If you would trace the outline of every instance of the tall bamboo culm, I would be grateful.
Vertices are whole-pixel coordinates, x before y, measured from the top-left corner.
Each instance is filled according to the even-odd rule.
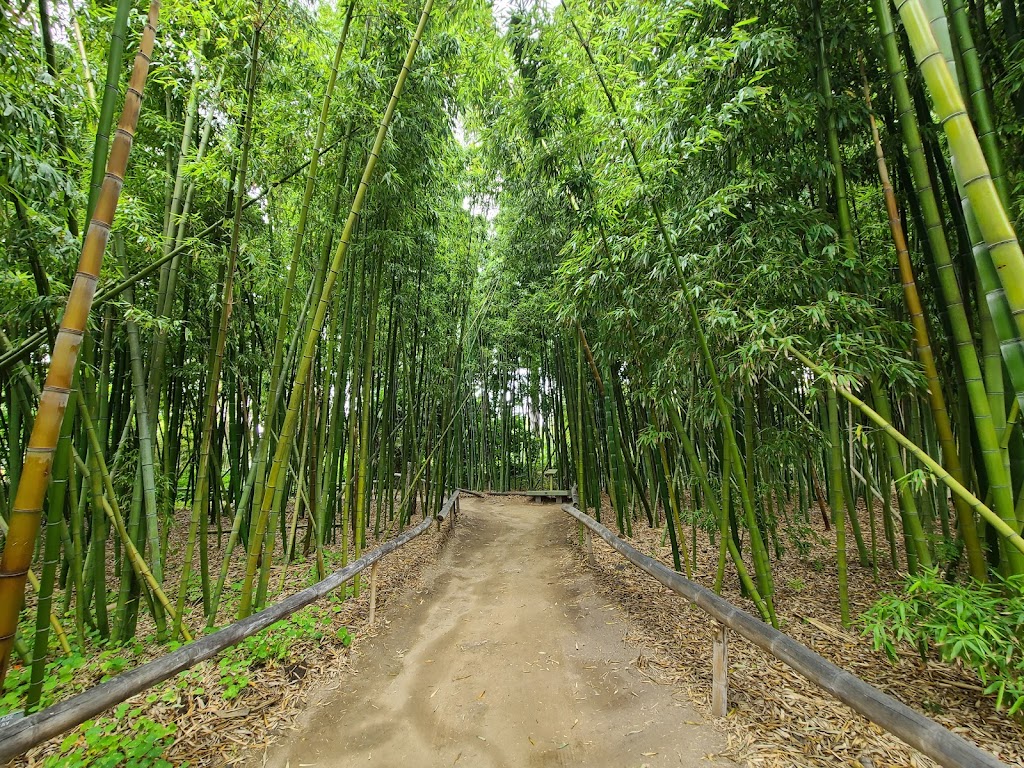
[[[284,422],[269,472],[263,497],[251,537],[238,617],[243,618],[251,613],[253,605],[253,582],[257,569],[274,493],[290,453],[291,442],[298,417],[305,381],[312,364],[316,346],[322,331],[332,291],[345,261],[347,250],[353,236],[386,136],[432,9],[433,0],[426,0],[386,110],[382,117],[337,248],[317,304],[315,315],[309,326],[289,399]]]
[[[5,677],[12,650],[28,572],[32,558],[60,430],[70,394],[74,374],[114,217],[124,182],[124,177],[142,105],[143,91],[148,73],[160,10],[160,0],[152,0],[136,57],[103,182],[83,244],[77,270],[54,347],[23,464],[22,473],[9,523],[9,533],[0,562],[0,684]]]
[[[991,174],[977,134],[969,116],[955,76],[942,53],[931,28],[921,0],[896,0],[896,5],[927,87],[937,117],[947,137],[954,165],[977,218],[977,222],[996,268],[1017,327],[1018,336],[1024,336],[1024,255]]]

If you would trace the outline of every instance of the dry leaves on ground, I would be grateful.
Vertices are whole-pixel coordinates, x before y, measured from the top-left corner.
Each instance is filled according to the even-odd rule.
[[[333,610],[320,610],[325,619],[320,640],[306,638],[295,641],[285,659],[247,669],[248,682],[235,699],[225,700],[218,656],[129,700],[130,706],[142,708],[139,716],[175,726],[174,742],[163,758],[175,765],[186,763],[193,767],[240,765],[244,757],[269,745],[281,729],[292,727],[297,716],[307,705],[310,691],[330,686],[350,672],[350,656],[361,640],[376,631],[368,625],[368,589],[364,588],[358,598],[332,602]],[[408,589],[420,589],[423,567],[434,558],[448,532],[439,533],[434,529],[386,557],[378,570],[377,617],[393,596]],[[312,559],[292,563],[285,574],[283,565],[274,565],[270,583],[274,588],[283,583],[285,587],[271,598],[272,603],[309,585]],[[14,766],[37,766],[60,747],[67,735],[45,742],[14,762]],[[227,584],[240,583],[244,570],[244,552],[240,548],[233,554]],[[201,600],[188,607],[186,622],[196,629],[203,625]],[[169,563],[168,594],[175,594],[180,563]],[[154,644],[144,650],[142,661],[151,660],[167,652],[166,646]],[[116,724],[117,732],[128,734],[134,730],[136,718],[129,717]],[[139,616],[139,637],[152,632],[149,616]],[[227,601],[219,617],[224,624],[230,621],[235,601]],[[337,635],[343,626],[352,633],[352,645],[346,645]],[[220,563],[220,549],[211,546],[210,563]],[[78,671],[81,676],[95,676],[96,670],[87,666]],[[172,541],[168,552],[184,551]],[[317,609],[317,603],[302,610]],[[174,526],[176,532],[188,526]]]
[[[841,630],[834,552],[834,533],[822,532],[818,521],[818,540],[804,559],[791,552],[773,563],[777,610],[783,631],[834,663],[981,746],[1011,766],[1024,767],[1024,728],[995,710],[991,699],[981,696],[978,681],[971,671],[937,662],[924,663],[913,653],[903,654],[896,665],[872,650],[869,639],[859,636],[859,629]],[[730,737],[726,755],[748,766],[770,768],[858,766],[865,768],[934,768],[935,763],[846,707],[786,666],[733,633],[730,642],[730,713],[721,722]],[[710,714],[712,619],[640,571],[595,538],[593,569],[602,595],[622,606],[628,616],[628,640],[646,649],[645,674],[653,674],[660,682],[678,686]],[[877,584],[869,570],[857,567],[855,556],[851,557],[850,595],[851,615],[858,616],[883,593],[899,589],[900,575],[891,569],[882,570]],[[662,531],[636,525],[632,545],[671,566],[671,550],[662,544]],[[693,569],[693,581],[713,586],[718,553],[702,540]],[[753,606],[740,595],[734,574],[728,567],[723,597],[753,613]],[[585,551],[578,547],[578,525],[566,519],[566,540],[575,546],[571,557],[585,564]],[[688,542],[691,531],[687,529],[681,539]],[[862,527],[866,532],[870,521],[863,519]]]

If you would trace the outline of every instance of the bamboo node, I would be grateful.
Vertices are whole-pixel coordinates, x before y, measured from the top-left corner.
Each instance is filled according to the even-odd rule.
[[[926,63],[935,57],[943,57],[941,50],[937,49],[919,58],[919,62],[918,64],[919,68],[923,69]],[[940,122],[941,125],[941,119]]]
[[[963,181],[963,187],[966,189],[971,185],[980,181],[991,181],[991,177],[989,173],[986,172]]]
[[[80,337],[84,336],[85,331],[75,328],[66,326],[62,326],[59,331],[60,334],[66,334]],[[50,385],[44,385],[44,389],[48,389],[58,391],[69,392],[69,389],[61,388]],[[89,279],[96,280],[95,276],[85,273],[79,272],[75,275],[80,275],[85,279]]]
[[[964,117],[969,117],[966,110],[957,110],[956,112],[952,112],[945,116],[946,117],[939,118],[939,125],[945,127],[946,123],[955,118]]]

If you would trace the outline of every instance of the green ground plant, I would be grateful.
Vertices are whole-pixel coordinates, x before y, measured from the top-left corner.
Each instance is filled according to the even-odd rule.
[[[983,685],[985,694],[994,697],[996,708],[1018,716],[1024,709],[1024,579],[1017,576],[983,585],[947,582],[934,570],[927,570],[914,577],[907,576],[903,594],[885,596],[864,614],[865,633],[871,637],[873,646],[895,661],[901,646],[916,650],[923,660],[938,658],[947,663],[961,664],[975,672]]]

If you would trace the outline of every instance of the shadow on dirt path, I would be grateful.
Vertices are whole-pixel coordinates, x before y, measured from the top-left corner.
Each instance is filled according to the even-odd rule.
[[[619,608],[602,604],[589,573],[568,555],[564,539],[566,520],[556,506],[525,503],[513,498],[464,499],[457,527],[435,564],[428,567],[425,590],[398,595],[379,615],[386,623],[354,653],[355,676],[345,678],[339,687],[314,694],[308,711],[258,763],[279,768],[362,766],[413,768],[556,766],[589,766],[613,768],[734,765],[721,758],[708,758],[724,747],[724,737],[685,700],[685,692],[652,682],[632,665],[640,650],[624,645],[625,626]]]

